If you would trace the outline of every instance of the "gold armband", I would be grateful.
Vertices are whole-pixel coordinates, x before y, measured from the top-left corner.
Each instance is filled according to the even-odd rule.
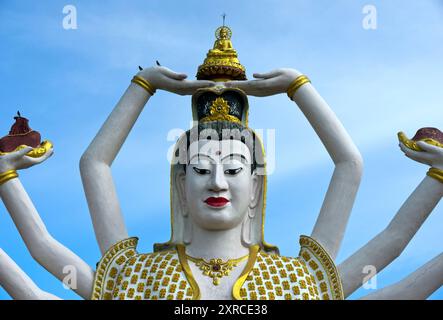
[[[433,167],[428,170],[427,175],[439,181],[439,182],[443,183],[443,170],[436,168]]]
[[[0,185],[1,185],[14,178],[17,178],[18,176],[17,172],[14,170],[9,170],[3,173],[0,173]]]
[[[141,77],[136,75],[136,76],[132,77],[134,78],[130,81],[132,82],[139,85],[140,86],[146,90],[151,96],[154,95],[154,94],[156,90],[148,81]]]
[[[307,76],[303,75],[297,77],[290,85],[287,90],[288,97],[291,99],[292,99],[296,91],[302,86],[307,83],[311,82],[309,78]]]

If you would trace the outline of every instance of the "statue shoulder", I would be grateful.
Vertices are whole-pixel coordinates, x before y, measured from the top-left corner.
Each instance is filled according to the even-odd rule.
[[[340,276],[337,268],[332,258],[319,242],[312,238],[307,236],[300,236],[300,248],[299,259],[306,267],[311,275],[314,277],[321,299],[327,300],[331,299],[338,300],[344,299],[344,295]]]
[[[179,255],[176,248],[152,253],[135,255],[128,260],[118,275],[112,296],[113,299],[128,300],[176,300],[191,299],[194,295],[194,290],[188,280],[180,260]]]
[[[138,254],[132,257],[126,262],[122,271],[129,270],[134,270],[136,273],[143,269],[145,270],[149,270],[150,273],[155,273],[161,271],[160,274],[165,272],[168,270],[164,270],[167,266],[171,267],[171,266],[175,267],[180,265],[178,255],[176,249],[170,249],[166,250],[158,251],[152,253],[148,253]]]
[[[190,299],[193,295],[193,290],[187,280],[180,262],[179,256],[175,248],[151,253],[137,253],[136,248],[137,242],[137,238],[130,238],[122,241],[113,246],[103,257],[98,266],[93,291],[92,299],[97,300],[105,300],[120,299],[124,300],[161,299]]]
[[[113,287],[114,288],[117,276],[121,271],[128,260],[137,255],[136,248],[139,238],[134,237],[126,239],[120,241],[115,244],[106,252],[98,263],[93,286],[93,293],[91,299],[94,300],[111,299]]]

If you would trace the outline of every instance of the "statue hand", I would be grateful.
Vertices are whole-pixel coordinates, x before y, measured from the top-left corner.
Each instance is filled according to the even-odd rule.
[[[159,66],[156,66],[144,69],[137,74],[148,81],[154,88],[164,90],[175,93],[181,95],[191,95],[198,89],[203,88],[215,86],[215,82],[211,81],[201,80],[186,80],[187,75],[182,73],[177,73],[165,67]]]
[[[276,69],[267,73],[254,73],[253,76],[258,80],[238,81],[233,81],[225,83],[225,87],[233,87],[238,88],[244,91],[247,95],[258,96],[269,96],[286,92],[293,81],[302,74],[298,71],[294,69],[284,68],[279,68],[281,69]]]
[[[31,147],[25,147],[23,149],[5,154],[0,156],[0,174],[10,170],[18,170],[25,169],[37,164],[41,163],[50,157],[53,153],[53,149],[52,147],[44,154],[38,158],[30,157],[26,155],[29,152],[34,149]]]
[[[437,168],[443,170],[443,148],[437,146],[431,145],[423,141],[416,141],[417,145],[424,151],[416,151],[411,149],[407,147],[401,142],[400,142],[399,146],[406,156],[418,162]]]

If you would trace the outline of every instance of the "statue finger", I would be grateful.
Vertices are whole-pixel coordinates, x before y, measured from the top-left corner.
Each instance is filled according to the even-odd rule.
[[[255,78],[264,79],[268,79],[273,78],[281,74],[281,70],[277,69],[276,69],[266,73],[254,73],[253,76]]]
[[[202,88],[212,87],[216,85],[217,84],[213,81],[205,80],[184,80],[180,82],[184,87],[189,87],[197,89]]]
[[[400,149],[405,153],[408,152],[406,151],[411,149],[408,149],[401,141],[399,144]]]
[[[430,165],[435,159],[433,154],[412,150],[408,148],[402,144],[400,144],[400,147],[406,156],[411,159],[418,162]]]
[[[424,153],[422,152],[424,151],[417,151],[412,149],[408,147],[402,142],[400,142],[399,145],[401,150],[406,154],[408,154],[418,156]]]
[[[229,81],[224,83],[225,87],[231,88],[233,87],[242,89],[242,88],[246,82],[250,82],[248,81]]]
[[[412,152],[408,152],[408,149],[405,153],[404,151],[405,156],[415,161],[423,163],[424,159],[423,159]]]
[[[251,80],[249,81],[234,81],[225,83],[226,88],[227,87],[236,88],[243,90],[247,95],[256,96],[266,96],[270,95],[268,89],[272,80]]]
[[[253,89],[258,87],[264,81],[262,80],[250,80],[248,81],[230,81],[225,83],[225,86],[227,87],[234,88],[238,88],[247,91],[250,89]]]
[[[161,70],[162,74],[168,77],[169,78],[177,80],[183,80],[188,77],[186,76],[188,75],[181,73],[177,73],[168,68],[164,67],[160,67],[159,69]]]
[[[13,159],[17,159],[21,158],[27,154],[29,152],[33,150],[33,147],[27,146],[25,148],[21,149],[10,154],[10,158]]]
[[[422,149],[427,152],[438,154],[443,154],[443,148],[441,147],[435,146],[423,141],[417,141],[417,145],[419,145],[421,149]]]
[[[418,157],[418,154],[422,153],[421,152],[413,150],[407,147],[402,143],[399,143],[399,146],[400,148],[406,156],[409,156]]]

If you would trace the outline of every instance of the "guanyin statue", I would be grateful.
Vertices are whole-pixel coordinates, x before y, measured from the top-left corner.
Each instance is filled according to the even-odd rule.
[[[217,40],[197,72],[197,80],[186,80],[187,76],[159,66],[144,69],[134,76],[130,85],[81,158],[80,165],[83,184],[96,236],[102,256],[95,270],[50,235],[18,177],[17,171],[43,162],[53,154],[52,145],[48,142],[31,146],[15,146],[0,153],[0,196],[33,257],[59,280],[64,278],[63,268],[67,265],[75,266],[78,280],[75,291],[84,299],[289,299],[344,299],[363,284],[364,266],[371,265],[379,272],[399,256],[443,195],[443,135],[438,129],[422,128],[412,140],[400,133],[400,147],[407,157],[432,167],[385,229],[337,267],[334,261],[342,240],[360,182],[363,167],[360,153],[335,114],[314,88],[308,77],[293,69],[279,69],[263,74],[254,74],[255,80],[246,80],[245,69],[240,63],[231,41],[231,30],[224,25],[216,31]],[[264,148],[256,133],[248,125],[248,96],[267,96],[286,93],[299,107],[321,140],[336,166],[318,218],[311,235],[299,237],[301,249],[298,257],[285,257],[280,255],[277,247],[265,242],[264,229],[266,194],[266,165]],[[111,166],[141,112],[156,90],[165,90],[176,94],[192,96],[192,115],[196,125],[177,141],[171,162],[171,236],[168,242],[154,245],[153,253],[142,253],[137,250],[138,238],[128,236],[112,177]],[[443,254],[439,256],[396,284],[372,293],[367,299],[426,298],[443,284]],[[0,249],[0,285],[15,299],[57,299],[53,295],[42,290]],[[28,134],[26,130],[20,133],[11,132],[10,137]],[[156,188],[148,180],[146,188]]]

